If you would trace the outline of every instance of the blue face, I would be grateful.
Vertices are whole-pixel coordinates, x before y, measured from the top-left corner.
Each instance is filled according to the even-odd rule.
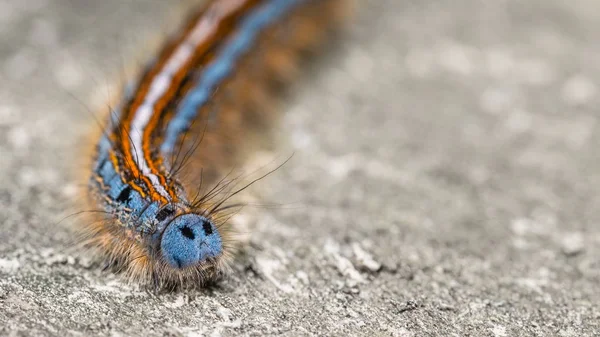
[[[211,221],[204,217],[196,214],[184,214],[172,220],[167,226],[163,234],[161,241],[161,249],[163,258],[174,268],[180,269],[198,264],[210,258],[214,258],[221,254],[222,250],[222,240],[215,226]]]

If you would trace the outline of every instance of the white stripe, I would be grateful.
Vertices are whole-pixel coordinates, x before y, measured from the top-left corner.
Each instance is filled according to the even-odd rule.
[[[183,67],[191,58],[196,47],[210,35],[214,33],[218,24],[222,18],[227,16],[246,2],[246,0],[221,0],[213,4],[207,11],[215,13],[214,15],[203,15],[199,21],[188,36],[169,58],[160,73],[155,77],[150,85],[149,91],[143,102],[134,114],[130,132],[131,138],[131,150],[135,160],[141,172],[150,179],[155,189],[164,197],[170,201],[170,197],[166,190],[161,186],[157,176],[151,173],[143,154],[142,141],[144,131],[153,113],[153,109],[156,104],[165,94],[168,90],[173,77],[177,71]]]

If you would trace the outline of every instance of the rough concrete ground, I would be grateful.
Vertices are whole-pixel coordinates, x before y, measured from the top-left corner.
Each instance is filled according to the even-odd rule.
[[[59,217],[69,213],[76,187],[69,169],[75,159],[74,149],[93,120],[86,107],[92,106],[92,91],[108,97],[108,85],[139,46],[150,39],[165,16],[167,1],[0,0],[0,242],[0,335],[112,335],[196,336],[201,335],[354,335],[593,336],[600,332],[600,195],[600,140],[598,107],[600,103],[600,7],[596,0],[506,0],[366,1],[344,43],[293,93],[281,130],[296,155],[289,164],[257,186],[262,202],[281,202],[292,207],[251,207],[237,221],[251,233],[244,255],[235,261],[233,273],[216,288],[157,295],[126,285],[87,260],[68,252],[72,234]]]

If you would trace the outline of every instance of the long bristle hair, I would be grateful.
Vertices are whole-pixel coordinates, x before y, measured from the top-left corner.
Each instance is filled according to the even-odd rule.
[[[241,167],[245,160],[276,119],[276,104],[282,85],[287,84],[299,74],[298,67],[301,59],[317,50],[331,33],[335,31],[348,15],[351,2],[347,0],[309,0],[290,15],[263,33],[252,49],[239,63],[234,74],[217,89],[210,101],[198,113],[198,117],[184,137],[176,154],[171,158],[162,158],[170,164],[170,176],[183,186],[191,203],[192,212],[203,215],[215,223],[223,240],[223,254],[217,258],[200,265],[177,270],[168,265],[159,254],[148,248],[148,239],[117,222],[110,214],[98,209],[98,201],[102,196],[87,194],[83,208],[91,211],[85,213],[86,217],[78,221],[78,241],[85,254],[97,254],[104,263],[104,269],[123,274],[129,282],[148,285],[156,289],[170,289],[186,286],[201,286],[216,280],[228,271],[233,257],[238,249],[236,233],[228,220],[242,206],[231,202],[231,198],[259,179],[254,179],[249,184],[241,185],[242,176],[232,174],[234,167]],[[107,109],[108,121],[115,118],[109,105]],[[89,153],[90,148],[95,150],[95,145],[88,147],[87,158],[94,158]],[[100,132],[93,132],[97,136],[106,129],[102,127]],[[86,186],[90,175],[85,175]]]

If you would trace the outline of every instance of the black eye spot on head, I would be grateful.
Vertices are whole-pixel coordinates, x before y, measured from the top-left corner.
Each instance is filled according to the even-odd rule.
[[[117,202],[124,203],[129,201],[130,194],[131,192],[131,188],[130,186],[126,186],[120,193],[117,198]]]
[[[180,228],[180,230],[183,236],[191,240],[194,240],[195,238],[195,236],[191,228],[187,226],[184,226]]]
[[[166,218],[174,213],[174,211],[173,209],[169,207],[166,207],[162,209],[157,213],[156,218],[159,222],[165,220]]]
[[[208,235],[212,234],[213,232],[211,224],[207,221],[206,221],[204,222],[203,223],[203,229],[205,234]]]

